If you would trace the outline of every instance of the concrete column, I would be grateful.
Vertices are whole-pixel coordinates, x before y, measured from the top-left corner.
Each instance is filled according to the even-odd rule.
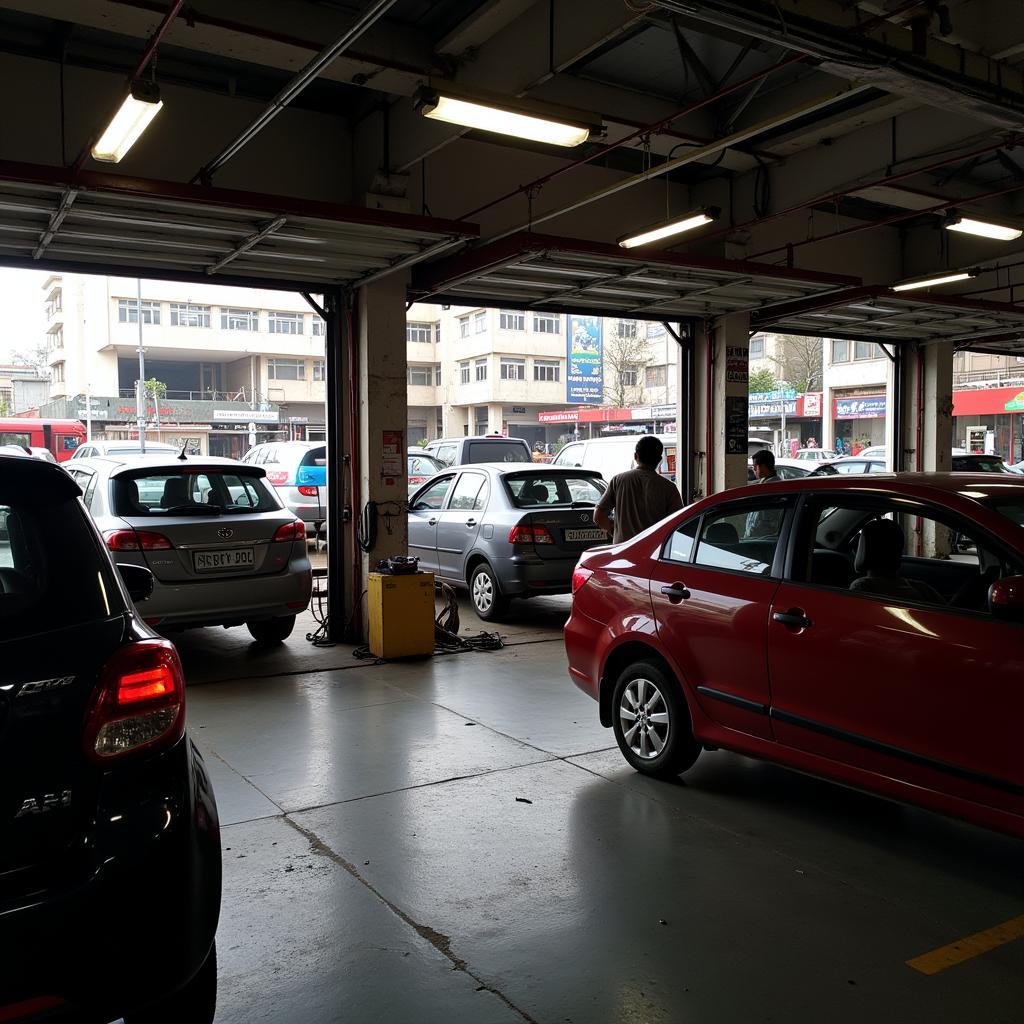
[[[376,544],[369,553],[363,553],[360,573],[365,583],[366,574],[380,559],[407,553],[407,519],[403,506],[408,494],[406,464],[408,410],[406,372],[407,365],[405,308],[407,275],[396,273],[359,290],[357,343],[359,352],[358,403],[360,492],[359,507],[352,510],[357,519],[369,500],[378,504]],[[385,446],[397,444],[397,454],[388,453]]]

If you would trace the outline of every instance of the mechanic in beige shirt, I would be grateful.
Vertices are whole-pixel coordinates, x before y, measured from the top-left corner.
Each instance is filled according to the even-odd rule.
[[[663,443],[654,435],[645,435],[638,440],[635,450],[636,468],[614,476],[596,508],[593,521],[612,536],[616,545],[630,539],[667,516],[683,507],[680,493],[672,482],[659,474],[657,469],[663,456]],[[615,516],[613,524],[608,514],[613,510]]]

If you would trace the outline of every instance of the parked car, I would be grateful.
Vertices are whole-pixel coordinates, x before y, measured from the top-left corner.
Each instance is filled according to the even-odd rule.
[[[436,439],[429,442],[426,447],[426,452],[447,467],[483,463],[499,462],[510,463],[532,462],[532,453],[528,442],[524,439],[507,437],[503,435],[487,435]]]
[[[617,474],[635,468],[634,453],[639,436],[632,435],[616,437],[588,439],[567,443],[554,459],[552,465],[557,466],[577,467],[596,471],[608,482]],[[676,464],[676,434],[657,435],[664,445],[664,455],[658,471],[671,480],[675,480]]]
[[[444,465],[435,458],[429,455],[421,448],[412,448],[407,451],[407,463],[408,485],[410,495],[422,484],[444,468]]]
[[[769,438],[748,437],[747,445],[748,453],[748,457],[761,450],[772,450],[773,446],[773,441]]]
[[[308,532],[314,536],[320,533],[325,525],[327,514],[327,455],[325,442],[295,441],[259,443],[246,453],[240,461],[264,468],[270,484],[276,488],[286,508],[310,527]]]
[[[138,457],[144,454],[147,458],[167,458],[180,453],[180,448],[161,442],[146,441],[145,450],[143,454],[140,442],[136,440],[115,440],[81,442],[70,459],[79,459],[100,456],[131,456]]]
[[[816,465],[812,462],[787,459],[775,459],[775,465],[776,475],[781,479],[800,479],[810,474]],[[748,463],[748,481],[753,483],[756,478],[753,469],[752,464]]]
[[[53,453],[47,448],[27,446],[16,444],[4,444],[0,446],[0,454],[17,455],[17,456],[24,455],[54,464],[56,464],[57,460]]]
[[[574,575],[572,613],[564,631],[570,676],[598,705],[601,724],[612,728],[623,756],[637,771],[670,778],[691,766],[703,748],[722,747],[1024,836],[1024,759],[1020,755],[1020,723],[1024,717],[1020,651],[1024,627],[1024,483],[988,474],[911,474],[873,477],[832,476],[746,487],[707,497],[626,543],[585,553]],[[949,559],[949,540],[955,535],[972,538],[975,554]]]
[[[816,465],[812,472],[813,476],[852,475],[857,475],[888,472],[884,458],[856,456],[849,456]]]
[[[858,456],[870,458],[872,457],[885,459],[887,452],[887,445],[876,445],[865,448],[858,452]]]
[[[126,1024],[148,1024],[176,1020],[210,1024],[216,999],[216,937],[221,890],[220,840],[217,809],[207,768],[185,731],[185,685],[175,647],[149,630],[135,609],[154,583],[148,570],[132,564],[119,573],[79,499],[80,489],[62,469],[34,458],[0,455],[0,835],[0,949],[0,1020],[125,1020]]]
[[[409,552],[420,559],[420,568],[434,573],[437,578],[468,589],[477,614],[486,621],[498,618],[506,611],[509,599],[569,592],[574,567],[580,554],[596,544],[609,542],[607,534],[593,523],[593,511],[606,486],[597,472],[548,466],[513,467],[502,463],[451,469],[438,474],[410,497],[409,528]]]
[[[834,460],[838,455],[834,450],[817,448],[802,448],[797,451],[796,460],[804,460],[812,462],[817,462]]]
[[[282,505],[276,491],[268,484],[264,468],[227,459],[209,457],[166,460],[108,457],[77,461],[67,468],[83,491],[85,503],[117,561],[149,568],[155,577],[153,593],[142,608],[147,623],[165,630],[214,625],[245,625],[257,642],[281,642],[292,632],[297,614],[308,606],[313,578],[306,546],[304,523]]]
[[[999,456],[982,454],[965,454],[961,455],[953,454],[952,459],[952,472],[1014,473],[1013,471]]]

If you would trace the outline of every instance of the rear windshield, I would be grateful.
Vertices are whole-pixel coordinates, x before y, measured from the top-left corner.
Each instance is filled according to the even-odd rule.
[[[326,446],[316,448],[312,448],[305,452],[299,464],[304,467],[326,467]]]
[[[966,457],[953,457],[952,462],[953,471],[976,472],[986,472],[1001,473],[1006,472],[1006,468],[1000,458],[996,457],[987,458],[979,456],[970,456]]]
[[[0,493],[0,640],[37,633],[43,630],[101,620],[122,609],[120,596],[77,499],[51,504],[24,505],[16,497]]]
[[[516,441],[489,440],[467,442],[464,463],[513,462],[521,462],[528,463],[532,462],[532,457],[523,443]]]
[[[281,507],[275,493],[262,477],[236,469],[226,470],[208,468],[177,471],[160,470],[148,473],[115,476],[113,483],[113,510],[116,515],[132,518],[173,515],[228,514],[274,511]]]
[[[594,506],[604,492],[604,483],[599,478],[583,475],[538,472],[534,474],[520,474],[504,478],[504,484],[513,504],[520,508],[532,508],[579,503]]]

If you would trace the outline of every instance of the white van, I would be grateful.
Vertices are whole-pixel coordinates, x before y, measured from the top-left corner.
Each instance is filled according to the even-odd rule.
[[[635,467],[634,454],[637,442],[643,436],[634,434],[576,441],[566,444],[551,463],[556,466],[578,467],[599,472],[607,482],[617,474]],[[676,477],[676,446],[677,436],[673,434],[656,435],[662,442],[665,449],[664,456],[659,467],[659,473],[674,481]]]

